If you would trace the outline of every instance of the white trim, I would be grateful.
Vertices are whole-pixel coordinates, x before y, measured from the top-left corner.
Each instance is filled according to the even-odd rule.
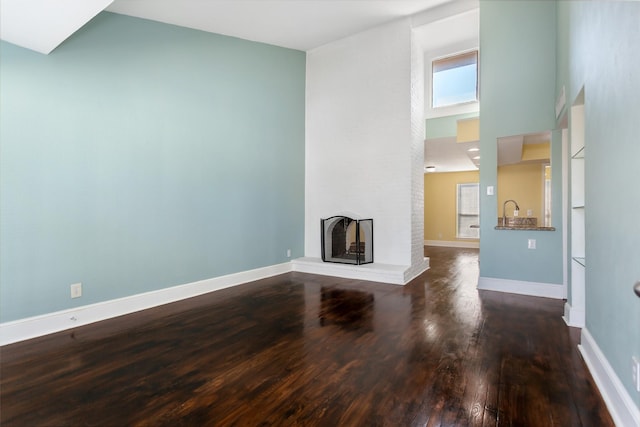
[[[430,268],[430,260],[428,257],[424,257],[421,263],[412,265],[409,269],[405,270],[404,275],[404,283],[406,284],[408,283]]]
[[[409,266],[374,263],[361,265],[353,265],[327,262],[323,262],[320,258],[310,257],[304,257],[292,260],[292,265],[293,271],[352,279],[356,279],[400,285],[405,285],[409,281],[429,268],[428,258],[416,268]],[[409,280],[405,279],[406,274]]]
[[[424,240],[424,245],[427,246],[447,247],[462,248],[479,248],[479,241],[453,241],[431,240]]]
[[[542,297],[557,299],[564,299],[563,286],[560,284],[555,284],[514,280],[497,278],[483,277],[479,277],[477,288],[481,290],[487,290],[524,295]]]
[[[139,294],[60,311],[4,323],[0,323],[0,345],[5,345],[41,336],[131,313],[230,287],[257,280],[289,272],[292,270],[291,262],[284,263],[227,275]]]
[[[578,347],[589,370],[603,398],[616,426],[625,427],[640,426],[640,411],[602,352],[597,343],[585,327],[581,332],[581,343]]]
[[[568,295],[569,283],[569,259],[570,261],[568,244],[569,238],[569,206],[570,202],[569,195],[569,149],[568,130],[566,127],[561,130],[562,156],[562,210],[562,222],[563,268],[563,286],[565,294],[565,299]]]
[[[585,309],[580,310],[575,308],[570,305],[568,301],[564,304],[564,314],[563,318],[565,322],[568,326],[573,327],[583,328],[585,325]]]

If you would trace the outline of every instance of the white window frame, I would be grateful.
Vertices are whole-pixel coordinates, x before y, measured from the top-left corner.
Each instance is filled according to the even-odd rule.
[[[456,186],[456,238],[461,239],[479,239],[479,228],[469,228],[465,234],[461,234],[460,225],[462,216],[472,216],[477,218],[476,224],[479,226],[480,217],[479,200],[479,182],[472,182],[470,183],[458,183]],[[461,189],[465,187],[475,187],[477,196],[476,206],[477,210],[476,214],[462,213],[460,211],[460,207]]]
[[[457,106],[479,102],[479,69],[480,61],[478,49],[473,49],[433,59],[431,63],[431,108],[434,109],[449,108]],[[475,54],[475,62],[476,66],[475,73],[475,98],[457,102],[435,106],[435,101],[434,78],[437,65],[444,62],[454,63],[465,60],[462,58],[474,56]],[[459,68],[461,65],[451,66],[447,69]]]
[[[432,87],[433,83],[432,68],[431,64],[434,60],[470,51],[478,51],[478,57],[480,63],[481,56],[478,39],[474,39],[432,50],[426,51],[424,58],[424,73],[425,77],[424,92],[425,119],[429,119],[454,115],[472,113],[479,111],[479,101],[455,105],[447,107],[432,108]],[[481,72],[479,63],[478,66],[478,98],[481,98],[481,93],[480,76]]]

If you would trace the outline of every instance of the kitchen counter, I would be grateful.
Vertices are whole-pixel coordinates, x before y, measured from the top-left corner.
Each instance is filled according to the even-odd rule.
[[[556,231],[555,227],[543,227],[526,225],[522,225],[502,226],[499,225],[494,227],[497,230],[516,230],[539,231]]]

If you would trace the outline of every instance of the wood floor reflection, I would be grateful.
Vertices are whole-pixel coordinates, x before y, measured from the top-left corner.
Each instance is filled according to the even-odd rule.
[[[41,338],[1,347],[0,418],[2,426],[137,426],[529,426],[613,426],[603,402],[577,350],[579,330],[568,328],[562,320],[563,301],[477,291],[478,250],[426,247],[432,268],[405,287],[298,273],[290,273]]]

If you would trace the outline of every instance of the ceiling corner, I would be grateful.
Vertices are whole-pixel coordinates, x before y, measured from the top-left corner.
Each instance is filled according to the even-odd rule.
[[[113,2],[113,0],[60,0],[56,1],[44,0],[0,0],[0,39],[19,46],[45,54],[49,54],[65,40]]]

